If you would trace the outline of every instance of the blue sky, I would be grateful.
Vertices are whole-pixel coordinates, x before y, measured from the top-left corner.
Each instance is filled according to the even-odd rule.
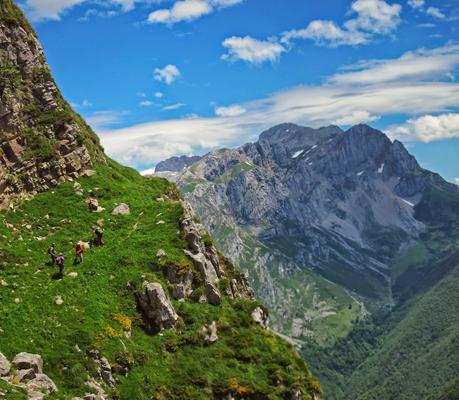
[[[143,170],[153,167],[158,161],[176,154],[202,154],[216,147],[237,145],[254,140],[262,130],[283,122],[293,122],[316,127],[336,123],[344,128],[362,121],[386,131],[392,138],[402,140],[425,167],[438,172],[451,181],[459,177],[459,34],[459,0],[329,0],[325,1],[293,0],[24,0],[18,2],[32,20],[41,40],[56,79],[65,96],[96,130],[109,154],[121,162]]]

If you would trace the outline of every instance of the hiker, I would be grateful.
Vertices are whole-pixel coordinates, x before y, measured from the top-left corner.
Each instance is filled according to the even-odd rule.
[[[64,277],[65,261],[64,256],[63,254],[59,254],[56,258],[55,260],[56,264],[59,268],[59,273],[62,279]]]
[[[83,263],[83,256],[84,248],[83,243],[81,240],[77,242],[75,249],[75,257],[74,264],[79,264]]]
[[[55,251],[55,245],[53,242],[48,248],[47,252],[51,259],[51,264],[52,266],[55,265],[56,254]]]
[[[96,227],[94,230],[96,237],[94,241],[95,245],[100,247],[104,246],[103,234],[103,230],[99,227]]]

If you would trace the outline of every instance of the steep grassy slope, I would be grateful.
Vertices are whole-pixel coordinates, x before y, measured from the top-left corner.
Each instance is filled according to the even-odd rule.
[[[178,328],[153,335],[145,333],[132,289],[145,280],[160,282],[166,290],[170,285],[163,275],[161,265],[172,264],[193,268],[182,250],[188,246],[180,236],[179,223],[183,211],[176,197],[175,187],[164,180],[143,178],[135,172],[112,163],[97,168],[97,175],[79,180],[86,192],[98,199],[100,204],[110,211],[119,202],[129,203],[132,213],[127,216],[112,216],[108,211],[99,214],[88,212],[84,198],[76,195],[71,182],[39,195],[15,209],[0,213],[0,271],[2,312],[0,316],[0,350],[9,358],[21,351],[42,354],[45,364],[45,371],[57,384],[59,392],[51,398],[66,399],[86,393],[87,374],[94,374],[94,367],[86,355],[87,350],[98,349],[114,365],[129,366],[129,376],[118,375],[116,389],[111,391],[112,398],[129,399],[194,399],[221,398],[231,392],[236,398],[278,399],[290,397],[293,389],[300,389],[308,398],[319,391],[318,385],[290,345],[257,325],[249,315],[258,304],[246,299],[224,300],[218,307],[193,301],[172,302],[182,320]],[[105,232],[106,247],[88,250],[83,265],[72,265],[74,244],[78,240],[91,240],[91,227],[102,220]],[[48,266],[47,245],[55,242],[57,250],[65,253],[67,261],[66,276],[63,280],[55,279],[56,267]],[[219,341],[206,345],[202,332],[202,325],[217,321]],[[167,254],[167,259],[160,262],[155,255],[161,247]],[[128,338],[123,332],[131,329],[133,334]],[[64,302],[60,306],[55,302],[60,296]],[[194,298],[198,299],[201,288],[197,288]],[[72,279],[69,272],[77,272],[78,276]],[[155,199],[166,196],[164,203]]]

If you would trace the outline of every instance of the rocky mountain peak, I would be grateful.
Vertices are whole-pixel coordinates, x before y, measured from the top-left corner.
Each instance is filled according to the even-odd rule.
[[[184,155],[180,156],[175,156],[168,159],[157,164],[155,171],[158,172],[163,172],[167,171],[172,172],[178,172],[200,160],[203,157],[197,156],[187,156]]]
[[[74,112],[62,96],[53,78],[42,48],[33,29],[17,6],[10,0],[3,0],[0,5],[0,206],[5,206],[16,197],[25,196],[48,189],[72,177],[76,178],[89,168],[95,160],[101,161],[105,159],[97,137],[79,115]]]

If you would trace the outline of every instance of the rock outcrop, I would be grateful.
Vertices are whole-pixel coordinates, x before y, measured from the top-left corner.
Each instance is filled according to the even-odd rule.
[[[4,355],[0,353],[0,378],[9,383],[9,384],[17,386],[26,390],[28,395],[28,398],[32,400],[43,400],[46,396],[54,393],[58,391],[58,389],[54,382],[45,374],[43,372],[43,361],[40,355],[23,352],[16,355],[11,364]]]
[[[50,188],[71,178],[76,178],[92,165],[93,160],[103,161],[104,157],[97,137],[79,116],[75,113],[63,98],[53,79],[42,48],[32,28],[11,0],[3,0],[0,5],[0,206],[6,206],[13,198],[27,196]]]
[[[137,294],[137,298],[139,307],[142,312],[148,331],[152,332],[156,332],[161,330],[175,327],[179,318],[174,308],[167,297],[160,283],[154,283],[144,282],[142,291]]]

